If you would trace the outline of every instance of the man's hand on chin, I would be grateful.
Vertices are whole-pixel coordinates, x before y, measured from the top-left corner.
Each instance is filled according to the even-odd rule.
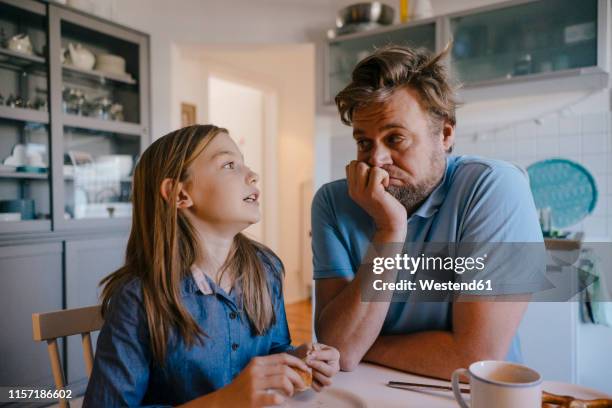
[[[389,186],[389,175],[387,171],[379,167],[372,167],[363,162],[354,160],[349,163],[346,167],[346,172],[349,196],[373,218],[376,224],[378,232],[389,234],[398,238],[398,241],[403,241],[405,237],[407,226],[407,212],[404,206],[385,189]]]

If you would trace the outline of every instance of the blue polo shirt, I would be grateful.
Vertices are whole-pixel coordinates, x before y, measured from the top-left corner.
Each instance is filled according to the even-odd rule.
[[[446,169],[442,180],[420,207],[409,216],[406,242],[476,242],[481,243],[498,242],[543,242],[539,221],[527,178],[521,169],[510,163],[471,156],[447,156]],[[337,278],[354,278],[375,233],[375,224],[372,218],[356,203],[349,197],[346,178],[328,183],[321,187],[315,195],[312,206],[312,241],[314,272],[314,279]],[[433,330],[452,330],[452,302],[391,302],[381,334],[403,334]],[[518,362],[522,360],[519,339],[515,335],[506,360]],[[530,277],[530,291],[535,292],[546,287],[546,280],[543,274],[538,277]]]

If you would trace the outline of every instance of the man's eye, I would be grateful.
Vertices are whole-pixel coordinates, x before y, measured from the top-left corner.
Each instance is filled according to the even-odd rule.
[[[231,161],[233,162],[229,162],[223,165],[223,168],[226,169],[234,169],[235,167],[235,162]]]
[[[403,139],[403,137],[399,135],[390,135],[392,136],[388,137],[388,141],[393,144],[398,143],[400,143]]]

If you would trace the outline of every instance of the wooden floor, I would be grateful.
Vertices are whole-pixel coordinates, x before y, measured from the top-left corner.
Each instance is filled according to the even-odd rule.
[[[307,300],[296,303],[285,305],[287,318],[288,323],[293,345],[299,345],[303,343],[312,341],[312,304],[310,300]]]

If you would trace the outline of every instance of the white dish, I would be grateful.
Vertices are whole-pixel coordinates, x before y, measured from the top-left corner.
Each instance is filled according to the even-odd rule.
[[[119,75],[128,75],[125,71],[125,67],[126,63],[125,59],[117,55],[109,54],[98,54],[97,56],[95,69],[101,71]]]
[[[21,213],[15,212],[16,213],[10,212],[6,212],[8,213],[0,213],[0,221],[20,221],[21,219]]]
[[[336,388],[327,388],[319,393],[312,390],[308,390],[298,394],[281,406],[286,407],[295,408],[306,407],[329,408],[363,408],[367,407],[366,403],[359,397],[351,392]]]

